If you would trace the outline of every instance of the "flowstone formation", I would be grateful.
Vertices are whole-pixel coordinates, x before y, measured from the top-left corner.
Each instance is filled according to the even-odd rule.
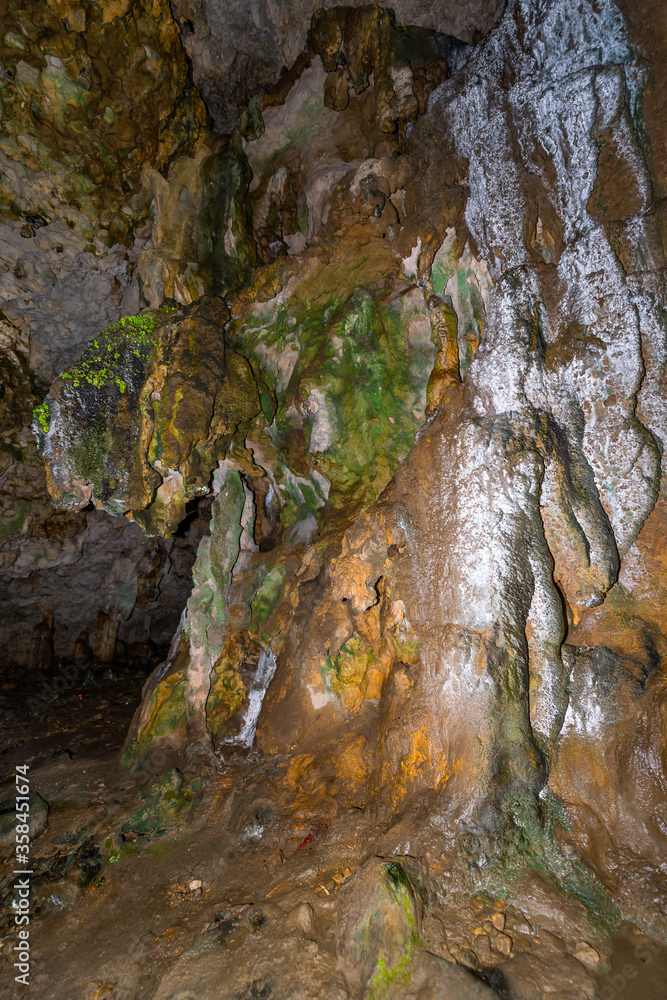
[[[604,996],[605,976],[639,934],[664,938],[667,747],[664,439],[667,434],[663,126],[655,99],[665,80],[645,37],[611,0],[507,0],[496,26],[474,46],[435,30],[405,26],[379,6],[333,7],[314,12],[303,51],[270,90],[254,95],[228,137],[210,135],[151,178],[155,218],[150,245],[138,253],[137,309],[106,324],[36,400],[19,331],[8,328],[7,381],[16,413],[29,412],[52,503],[66,518],[108,519],[163,546],[174,546],[193,517],[199,525],[190,588],[168,655],[149,677],[122,750],[123,774],[141,787],[141,801],[115,834],[134,840],[182,828],[211,828],[226,851],[187,892],[220,892],[225,907],[152,984],[154,1000],[191,997],[480,998],[575,1000]],[[130,970],[110,986],[120,1000],[140,987]]]

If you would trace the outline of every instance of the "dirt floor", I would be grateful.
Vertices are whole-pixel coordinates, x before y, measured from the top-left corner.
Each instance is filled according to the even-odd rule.
[[[32,957],[29,988],[14,983],[13,845],[5,842],[1,880],[2,998],[29,997],[38,1000],[315,1000],[343,1000],[356,994],[344,937],[346,921],[374,895],[374,866],[398,862],[415,885],[426,882],[422,862],[398,852],[396,834],[380,825],[370,810],[353,809],[318,821],[315,809],[300,815],[279,799],[284,761],[240,753],[191,775],[172,769],[156,781],[135,779],[119,769],[119,752],[140,692],[142,677],[137,671],[116,669],[62,693],[46,717],[25,710],[25,693],[6,685],[3,691],[6,723],[2,730],[3,799],[14,794],[14,767],[29,763],[30,788],[48,802],[48,824],[32,845],[30,948]],[[667,995],[667,948],[627,924],[609,941],[588,934],[585,913],[537,875],[524,879],[521,900],[482,898],[464,902],[454,893],[427,891],[418,911],[420,948],[414,987],[399,977],[376,987],[374,997],[488,997],[565,1000],[597,995],[603,1000],[659,1000]],[[393,916],[381,900],[376,909],[390,938]],[[438,885],[447,886],[453,859],[443,857]]]

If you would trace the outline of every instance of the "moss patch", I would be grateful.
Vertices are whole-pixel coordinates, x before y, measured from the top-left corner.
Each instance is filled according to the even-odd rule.
[[[142,792],[142,805],[122,826],[122,832],[150,833],[172,828],[184,822],[197,797],[191,789],[184,787],[180,772],[174,769],[165,773],[156,779],[146,791]]]
[[[33,418],[36,422],[44,434],[48,433],[50,422],[50,408],[48,403],[44,402],[36,406],[33,411]]]
[[[75,388],[85,382],[96,388],[101,388],[113,383],[121,395],[125,393],[127,384],[122,374],[122,366],[134,359],[145,365],[150,355],[151,348],[157,345],[154,333],[162,318],[159,314],[145,313],[139,315],[123,317],[96,337],[88,347],[79,363],[66,370],[60,377],[71,381]],[[163,314],[173,310],[163,309]]]

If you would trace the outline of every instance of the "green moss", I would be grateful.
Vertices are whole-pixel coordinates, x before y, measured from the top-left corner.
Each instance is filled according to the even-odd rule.
[[[377,970],[369,985],[368,1000],[383,1000],[391,986],[396,983],[408,984],[411,977],[411,967],[415,951],[420,942],[413,909],[414,903],[413,888],[401,865],[396,862],[389,862],[385,867],[385,883],[391,899],[400,906],[404,913],[407,926],[403,955],[391,966],[381,954],[377,962]],[[372,922],[373,913],[369,917]]]
[[[363,639],[355,633],[341,648],[340,652],[335,656],[327,655],[324,665],[323,674],[327,691],[340,695],[346,686],[360,686],[369,667],[376,659],[373,649],[369,649]]]
[[[0,538],[4,539],[18,536],[22,530],[29,512],[33,504],[27,500],[18,499],[14,505],[15,514],[10,518],[5,520],[0,523]]]
[[[414,947],[412,943],[409,950],[394,967],[388,966],[383,958],[378,959],[377,971],[370,982],[368,996],[368,1000],[383,1000],[392,984],[397,982],[408,984],[410,980],[410,967],[413,959]]]
[[[36,406],[33,411],[33,418],[40,428],[45,434],[48,433],[50,422],[50,408],[47,401]]]
[[[80,362],[63,372],[60,378],[71,381],[74,388],[86,383],[96,388],[100,388],[113,383],[121,394],[125,393],[127,387],[126,376],[119,371],[120,364],[130,362],[135,359],[142,363],[147,361],[152,347],[156,346],[154,332],[163,317],[154,313],[145,313],[136,315],[123,317],[96,337],[87,348]]]
[[[158,475],[146,467],[139,447],[144,419],[140,405],[141,391],[156,352],[159,327],[173,309],[164,307],[158,311],[149,311],[133,316],[124,317],[96,336],[88,345],[79,360],[62,374],[52,388],[45,405],[51,405],[51,422],[53,426],[53,407],[56,401],[59,406],[55,449],[66,449],[62,457],[74,475],[90,482],[96,498],[110,514],[123,514],[128,508],[141,511],[150,500],[159,481]],[[37,425],[39,447],[43,450],[48,448],[42,428]]]

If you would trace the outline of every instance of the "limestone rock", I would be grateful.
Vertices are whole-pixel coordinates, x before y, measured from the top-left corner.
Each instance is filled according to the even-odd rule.
[[[418,938],[421,915],[420,902],[399,861],[382,861],[374,858],[349,880],[341,891],[343,901],[338,930],[337,950],[338,962],[352,995],[360,998],[394,980],[410,967]]]
[[[20,9],[9,9],[1,49],[3,64],[2,91],[12,98],[4,104],[2,157],[4,162],[3,201],[6,209],[17,198],[10,211],[27,213],[31,230],[51,221],[51,212],[76,201],[90,219],[101,222],[114,242],[131,243],[133,207],[122,210],[130,193],[136,192],[142,164],[149,161],[164,170],[177,151],[186,152],[204,123],[203,107],[196,91],[186,90],[187,68],[176,26],[165,3],[125,2],[108,8],[99,21],[77,3],[56,3],[34,0]],[[76,209],[67,213],[73,222],[79,216]]]
[[[660,34],[626,3],[508,0],[489,34],[473,39],[472,20],[495,21],[498,5],[400,6],[326,7],[306,25],[304,4],[225,6],[176,0],[172,7],[221,136],[207,133],[179,48],[168,8],[121,0],[93,30],[88,5],[53,2],[41,35],[12,12],[2,55],[22,104],[8,100],[2,294],[1,414],[7,425],[0,462],[4,538],[0,558],[8,613],[0,631],[45,684],[63,654],[104,661],[173,635],[167,656],[148,678],[122,756],[143,788],[166,765],[124,828],[129,837],[192,821],[191,800],[211,787],[213,815],[263,892],[261,916],[232,906],[238,940],[211,926],[151,987],[157,1000],[188,992],[215,997],[221,984],[236,998],[265,994],[406,998],[495,995],[592,997],[623,912],[648,925],[664,910],[666,601],[663,447],[667,433],[664,244],[664,64]],[[101,85],[100,37],[109,46],[122,28],[130,42],[118,66],[134,95],[121,109],[116,76]],[[51,502],[26,421],[35,403],[33,430],[46,461]],[[140,989],[140,948],[118,990]],[[400,23],[410,10],[437,30]],[[140,156],[121,152],[144,135]],[[216,846],[216,863],[238,862]],[[195,780],[182,786],[174,761]]]
[[[480,1000],[497,996],[496,992],[462,968],[455,966],[421,949],[419,943],[422,909],[421,900],[399,859],[392,860],[370,859],[341,889],[337,944],[337,961],[352,997],[361,998],[387,997],[393,1000],[410,1000],[427,995],[440,998],[455,996],[467,1000]]]
[[[273,86],[284,67],[290,67],[305,48],[312,16],[321,4],[315,0],[291,0],[277,8],[261,0],[252,7],[238,3],[223,5],[217,2],[203,6],[190,0],[179,0],[173,7],[180,27],[184,46],[193,63],[194,78],[218,130],[229,133],[236,125],[241,113],[252,98]],[[398,23],[405,25],[416,25],[454,36],[468,43],[473,42],[488,31],[498,17],[500,6],[495,0],[437,7],[422,0],[398,0],[393,6]],[[349,5],[364,8],[363,3]],[[379,10],[373,4],[366,9]]]

